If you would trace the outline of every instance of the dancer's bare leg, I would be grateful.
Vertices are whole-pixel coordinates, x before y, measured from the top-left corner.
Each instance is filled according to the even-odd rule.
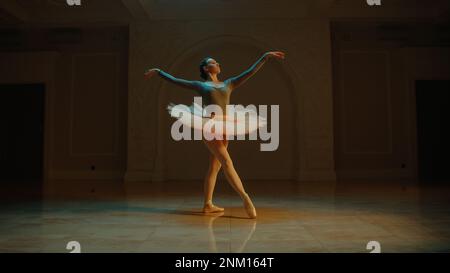
[[[214,154],[210,153],[209,164],[209,168],[206,175],[204,183],[204,195],[205,193],[204,201],[204,205],[203,210],[205,213],[218,212],[224,211],[224,208],[216,206],[212,203],[213,194],[218,174],[220,170],[221,165],[220,161],[216,158]],[[228,140],[222,140],[226,148],[228,147]]]
[[[247,193],[246,193],[241,180],[235,169],[231,158],[223,141],[214,139],[210,141],[204,140],[206,145],[212,154],[214,154],[217,159],[220,163],[225,175],[227,180],[233,188],[240,196],[243,199],[245,208],[250,218],[256,218],[256,211],[250,198]]]

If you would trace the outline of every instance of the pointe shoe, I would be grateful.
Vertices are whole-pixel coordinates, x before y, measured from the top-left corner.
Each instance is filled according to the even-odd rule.
[[[250,198],[246,192],[244,195],[244,206],[246,211],[248,215],[251,219],[255,219],[257,217],[256,210]]]
[[[205,206],[204,204],[203,211],[205,213],[210,213],[223,212],[224,210],[224,208],[216,206],[212,204],[206,204]]]

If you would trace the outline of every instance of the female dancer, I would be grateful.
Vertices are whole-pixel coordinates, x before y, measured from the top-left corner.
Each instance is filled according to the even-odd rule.
[[[264,53],[252,66],[239,75],[228,79],[223,82],[219,80],[218,75],[221,71],[219,63],[214,59],[210,57],[203,59],[200,65],[200,76],[205,81],[191,81],[174,77],[158,68],[154,68],[150,69],[145,72],[145,78],[148,79],[157,74],[164,79],[181,87],[197,91],[202,96],[202,100],[207,102],[207,104],[215,104],[221,107],[226,116],[226,107],[230,102],[230,96],[232,91],[240,86],[256,73],[266,61],[270,58],[284,59],[285,53],[278,51]],[[217,176],[221,166],[224,171],[227,180],[233,188],[240,196],[243,200],[246,211],[250,218],[256,218],[257,214],[254,206],[249,196],[246,192],[240,178],[235,169],[231,158],[227,150],[228,144],[228,140],[226,138],[209,140],[203,139],[206,146],[210,152],[209,164],[209,168],[204,181],[204,203],[203,212],[208,213],[225,211],[224,209],[213,204],[212,199]],[[169,110],[173,107],[168,107]]]

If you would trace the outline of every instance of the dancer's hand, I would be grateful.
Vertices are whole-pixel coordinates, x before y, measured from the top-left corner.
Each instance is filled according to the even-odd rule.
[[[269,58],[284,59],[285,57],[285,53],[280,51],[273,51],[271,52],[267,52],[263,55],[267,58]]]
[[[144,77],[146,80],[151,78],[153,76],[159,73],[160,69],[156,68],[151,68],[153,69],[149,69],[145,72]]]

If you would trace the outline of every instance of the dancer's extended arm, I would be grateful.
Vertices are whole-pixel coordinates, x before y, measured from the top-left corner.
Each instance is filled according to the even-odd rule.
[[[268,52],[264,54],[252,65],[252,66],[239,75],[226,80],[226,81],[230,82],[232,90],[238,87],[244,83],[251,77],[261,68],[268,58],[272,57],[276,57],[282,59],[284,59],[284,53],[282,52]]]
[[[164,79],[181,87],[193,90],[201,91],[203,87],[202,83],[199,81],[191,81],[183,79],[177,78],[162,70],[157,68],[154,68],[149,70],[144,74],[147,79],[157,73],[159,75]]]

